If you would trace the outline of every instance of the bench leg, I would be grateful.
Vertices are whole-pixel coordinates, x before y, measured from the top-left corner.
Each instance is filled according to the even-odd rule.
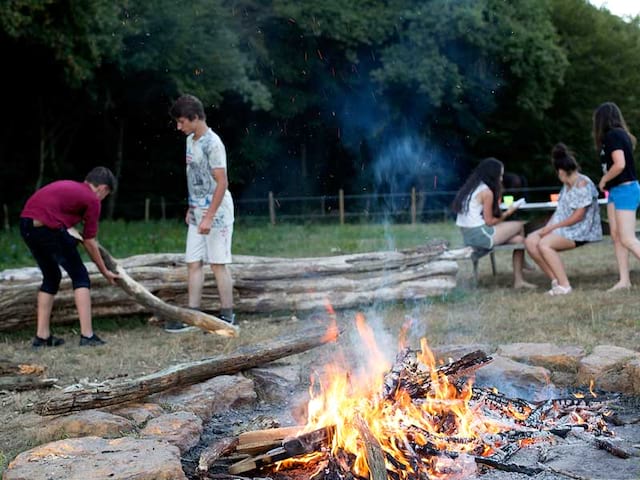
[[[496,276],[497,271],[496,266],[495,259],[495,255],[494,251],[491,251],[489,255],[490,255],[490,257],[492,272],[493,276]]]

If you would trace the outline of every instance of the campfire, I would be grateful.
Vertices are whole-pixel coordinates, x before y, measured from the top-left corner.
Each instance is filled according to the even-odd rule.
[[[248,472],[259,477],[324,480],[384,480],[461,479],[487,468],[530,474],[541,472],[544,468],[519,465],[511,462],[511,457],[522,448],[545,442],[552,442],[572,434],[618,457],[627,458],[630,454],[615,445],[615,437],[607,425],[612,416],[609,406],[614,398],[597,396],[593,392],[537,402],[507,397],[495,389],[474,386],[472,380],[474,371],[491,362],[492,358],[481,351],[472,352],[458,359],[438,364],[424,338],[418,350],[411,350],[402,343],[393,365],[387,361],[375,341],[373,333],[362,316],[357,316],[358,331],[370,353],[362,372],[353,372],[344,367],[348,362],[339,360],[327,366],[310,387],[306,425],[249,432],[215,443],[202,453],[198,469],[202,478],[245,478]],[[210,466],[221,463],[226,465],[228,476],[207,477]]]

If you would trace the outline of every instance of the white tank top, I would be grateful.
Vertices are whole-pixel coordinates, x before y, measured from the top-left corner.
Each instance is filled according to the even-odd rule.
[[[482,213],[483,213],[483,205],[480,200],[479,193],[490,188],[483,182],[481,182],[472,193],[471,192],[467,211],[463,213],[457,213],[456,225],[460,227],[471,228],[481,226],[485,224]]]

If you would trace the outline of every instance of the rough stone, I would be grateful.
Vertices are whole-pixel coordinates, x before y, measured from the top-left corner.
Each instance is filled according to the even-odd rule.
[[[542,367],[528,365],[514,361],[510,359],[496,355],[493,362],[479,369],[476,373],[476,384],[480,386],[494,387],[507,396],[523,398],[531,400],[541,400],[549,398],[552,392],[555,388],[550,380],[550,372],[546,369]]]
[[[182,469],[178,448],[163,442],[147,439],[120,438],[116,439],[105,439],[97,437],[85,437],[62,440],[42,445],[18,455],[9,465],[3,474],[3,480],[51,480],[55,479],[76,480],[98,480],[102,479],[117,480],[188,480]]]
[[[583,348],[576,346],[560,346],[549,343],[515,343],[513,344],[498,346],[497,354],[511,359],[520,362],[543,367],[553,371],[573,372],[577,372],[580,360],[587,355]]]
[[[254,381],[257,395],[260,400],[283,405],[288,405],[300,382],[300,365],[275,365],[262,368],[254,368],[246,372],[246,375]]]
[[[624,348],[613,346],[602,345],[594,348],[593,352],[589,355],[581,360],[577,377],[577,383],[580,385],[589,385],[592,380],[596,388],[614,392],[632,393],[634,389],[633,385],[633,381],[629,374],[629,370],[627,366],[631,361],[640,359],[640,353]]]
[[[40,443],[71,437],[96,436],[107,438],[117,438],[135,430],[134,424],[129,420],[120,416],[98,410],[88,410],[60,416],[54,418],[48,417],[42,417],[41,423],[36,431],[35,436]]]
[[[175,389],[149,397],[152,401],[175,411],[189,411],[197,415],[206,423],[214,414],[222,412],[232,408],[254,403],[257,397],[254,387],[253,381],[241,375],[227,376],[216,377],[204,382],[179,389]]]
[[[156,418],[166,413],[159,404],[152,403],[135,403],[114,409],[111,413],[129,419],[138,427],[142,426],[151,419]]]
[[[636,395],[640,395],[640,359],[634,359],[627,363],[625,369],[629,376],[631,384],[632,393]]]
[[[174,412],[176,413],[166,414],[149,421],[145,428],[141,430],[140,434],[142,438],[148,438],[167,441],[169,443],[179,448],[182,454],[198,444],[203,430],[203,422],[198,416],[190,412]]]
[[[435,359],[447,362],[451,359],[456,360],[467,354],[480,350],[490,356],[495,350],[495,348],[487,344],[473,344],[469,345],[448,345],[433,347],[432,349]]]

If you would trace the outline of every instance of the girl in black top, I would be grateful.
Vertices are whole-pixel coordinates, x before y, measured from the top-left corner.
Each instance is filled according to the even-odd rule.
[[[640,241],[635,237],[636,217],[636,212],[640,203],[640,190],[633,157],[633,150],[636,144],[636,138],[631,134],[617,105],[611,102],[605,102],[595,110],[593,117],[593,134],[596,148],[599,153],[603,171],[603,175],[598,185],[600,190],[609,192],[608,196],[607,213],[619,271],[619,281],[609,291],[630,288],[630,284],[628,252],[633,253],[640,261]]]

